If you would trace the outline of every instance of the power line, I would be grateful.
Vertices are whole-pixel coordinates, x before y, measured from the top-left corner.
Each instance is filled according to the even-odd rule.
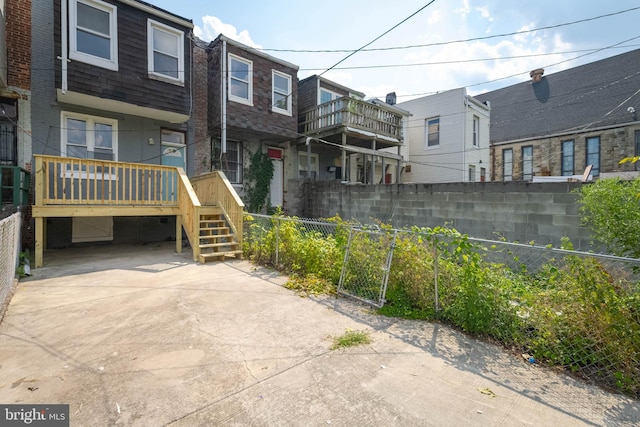
[[[517,31],[488,36],[431,43],[427,44],[400,46],[383,48],[376,48],[366,49],[366,46],[357,50],[362,52],[373,51],[381,51],[420,48],[446,45],[450,44],[484,40],[523,34],[544,30],[553,29],[577,24],[617,15],[633,11],[640,9],[640,7],[635,7],[620,11],[589,18],[548,26],[533,29]],[[324,50],[316,50],[304,49],[298,50],[292,49],[260,48],[256,50],[276,52],[305,53],[340,53],[353,52],[348,49]]]
[[[319,77],[323,75],[334,68],[341,63],[345,61],[352,56],[361,51],[383,37],[389,33],[393,30],[401,25],[435,2],[435,0],[432,0],[424,6],[419,9],[415,12],[404,19],[371,41],[360,48],[355,50],[350,53],[345,57],[332,66],[327,69],[320,74],[319,73]]]

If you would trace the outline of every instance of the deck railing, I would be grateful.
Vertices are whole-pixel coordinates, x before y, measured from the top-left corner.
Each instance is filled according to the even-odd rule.
[[[105,216],[130,215],[176,215],[176,249],[181,252],[182,229],[184,229],[193,251],[194,261],[199,257],[199,242],[200,210],[202,206],[217,206],[223,209],[240,244],[242,239],[242,217],[244,205],[223,173],[219,171],[206,174],[190,180],[182,169],[168,166],[36,155],[35,160],[36,181],[34,215],[36,219],[36,267],[42,266],[43,237],[43,218],[48,216],[99,215]],[[72,212],[65,211],[69,207],[74,208]]]
[[[53,205],[93,205],[164,206],[177,206],[178,171],[175,167],[156,165],[50,156],[36,155],[36,206]]]
[[[229,181],[222,171],[216,171],[191,178],[191,183],[198,198],[203,205],[216,205],[222,209],[227,217],[232,229],[235,234],[240,247],[242,247],[242,235],[243,213],[244,205]]]
[[[300,124],[300,133],[311,134],[335,127],[348,127],[397,139],[398,141],[402,141],[402,124],[403,116],[381,105],[348,97],[344,97],[316,106],[301,113],[299,118]]]
[[[15,206],[25,206],[28,204],[31,172],[16,166],[0,165],[0,205],[11,204]]]
[[[176,232],[176,238],[182,231],[183,227],[186,234],[193,252],[193,260],[196,261],[200,255],[199,236],[199,230],[200,210],[201,204],[186,174],[182,169],[178,169],[179,182],[178,191],[178,206],[181,213],[181,217],[177,217]]]

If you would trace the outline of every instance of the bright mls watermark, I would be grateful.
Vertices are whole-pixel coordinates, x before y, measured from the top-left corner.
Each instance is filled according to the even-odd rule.
[[[0,426],[6,427],[21,426],[30,425],[28,426],[55,427],[69,427],[69,404],[53,404],[49,405],[43,404],[25,404],[15,405],[17,404],[8,405],[0,404]]]

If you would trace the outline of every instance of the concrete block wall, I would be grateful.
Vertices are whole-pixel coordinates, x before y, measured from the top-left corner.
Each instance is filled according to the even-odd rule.
[[[542,245],[551,244],[559,247],[562,237],[567,236],[577,249],[588,250],[593,248],[589,230],[580,225],[578,195],[572,191],[582,185],[577,183],[525,183],[521,182],[497,183],[411,184],[377,185],[345,185],[337,181],[315,182],[290,182],[287,205],[287,214],[315,218],[330,217],[337,214],[346,219],[356,219],[364,223],[379,221],[398,227],[424,226],[429,227],[448,225],[469,236],[496,240],[504,238],[508,241],[531,242]],[[302,192],[294,189],[302,187]]]

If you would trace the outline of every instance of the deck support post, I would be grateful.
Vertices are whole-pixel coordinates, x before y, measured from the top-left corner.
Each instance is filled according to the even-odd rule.
[[[36,217],[35,220],[35,268],[43,267],[43,261],[44,239],[44,217]]]
[[[180,215],[176,215],[176,253],[182,253],[182,216]]]

